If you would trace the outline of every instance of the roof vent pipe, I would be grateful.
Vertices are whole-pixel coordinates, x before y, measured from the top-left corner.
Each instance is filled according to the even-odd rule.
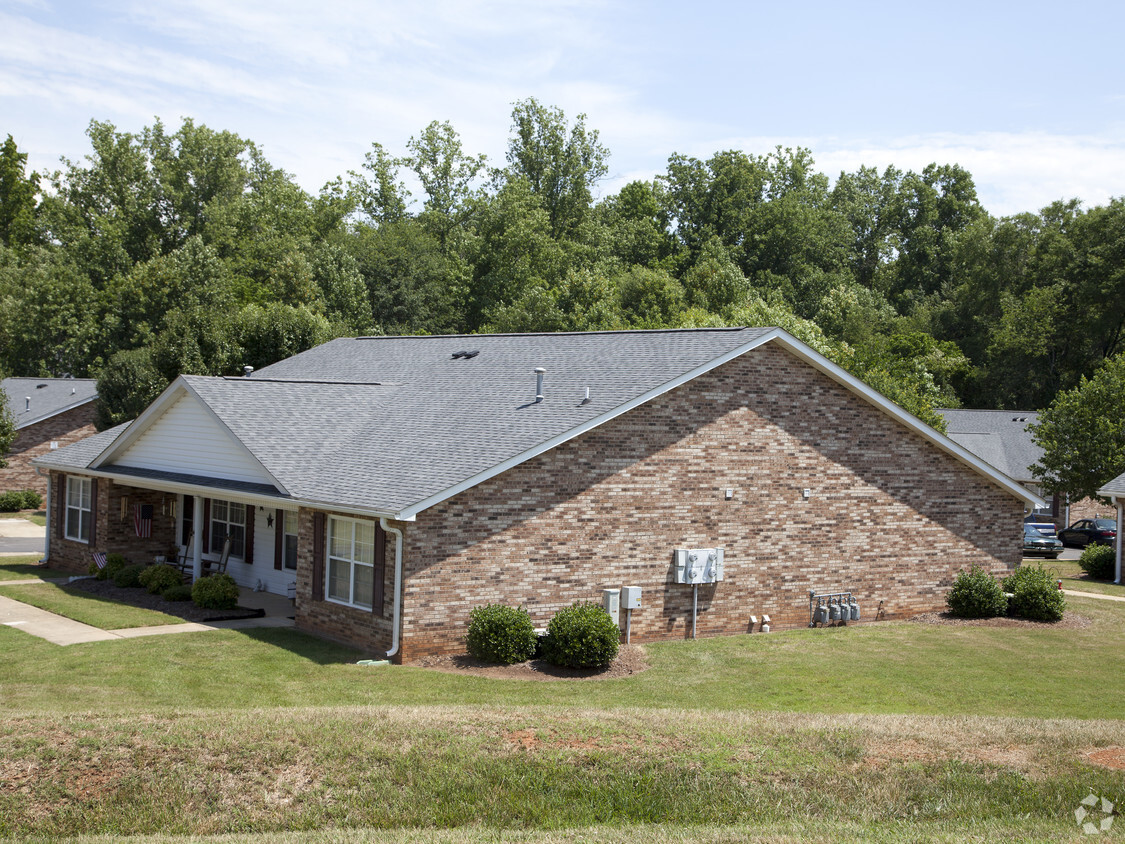
[[[542,367],[537,367],[534,371],[536,375],[536,391],[535,402],[538,403],[543,400],[543,379],[546,369]]]
[[[244,377],[250,377],[254,370],[254,367],[245,364],[242,368]]]
[[[29,411],[30,409],[30,397],[25,397],[25,411]]]

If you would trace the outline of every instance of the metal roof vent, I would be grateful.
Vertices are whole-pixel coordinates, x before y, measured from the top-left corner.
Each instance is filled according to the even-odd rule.
[[[30,409],[30,397],[25,397],[25,411],[29,411]]]
[[[534,369],[536,376],[536,391],[535,402],[538,403],[543,400],[543,380],[546,369],[542,367],[538,367]]]
[[[36,385],[36,389],[42,389],[48,387],[48,384],[44,383],[42,383]]]
[[[242,368],[243,373],[243,377],[247,377],[251,376],[254,370],[254,367],[249,365],[244,365]]]
[[[452,359],[463,359],[468,360],[480,354],[479,350],[468,350],[464,351],[460,351],[452,353]]]

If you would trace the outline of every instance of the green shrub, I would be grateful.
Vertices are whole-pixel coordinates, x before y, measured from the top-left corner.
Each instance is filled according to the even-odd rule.
[[[96,579],[101,580],[114,579],[117,573],[128,564],[125,558],[121,555],[116,553],[107,555],[107,561],[105,567],[94,572]]]
[[[113,583],[120,588],[140,588],[141,584],[139,579],[141,574],[146,568],[144,565],[127,565],[119,569],[113,576]]]
[[[38,510],[42,505],[43,499],[40,493],[34,490],[28,489],[21,492],[23,500],[21,509],[30,510]]]
[[[577,604],[559,611],[549,622],[547,633],[541,643],[543,657],[554,665],[582,668],[607,667],[617,657],[620,635],[617,625],[601,605],[591,603]]]
[[[1038,621],[1058,621],[1062,619],[1066,607],[1065,597],[1049,573],[1040,566],[1020,566],[1014,573],[1003,581],[1003,587],[1005,591],[1012,593],[1008,608],[1009,614],[1021,618]]]
[[[145,587],[150,594],[162,594],[171,587],[182,584],[183,578],[178,569],[168,565],[162,564],[146,567],[140,578],[141,585]]]
[[[161,593],[163,598],[168,601],[175,602],[189,601],[192,600],[192,586],[182,583],[179,583],[166,589]]]
[[[986,618],[1004,615],[1007,609],[1007,600],[1000,583],[986,570],[974,566],[968,571],[961,570],[958,574],[946,600],[950,613],[955,616],[965,618]]]
[[[512,664],[525,661],[534,654],[538,642],[530,616],[525,609],[491,604],[474,608],[471,612],[466,641],[468,652],[476,658],[489,662],[504,664]]]
[[[1099,580],[1110,580],[1115,576],[1116,562],[1116,551],[1112,545],[1088,545],[1082,553],[1078,561],[1080,566],[1088,577]]]
[[[194,583],[191,595],[193,602],[201,608],[222,610],[236,608],[238,598],[238,586],[230,575],[223,573],[201,578]]]
[[[22,509],[23,501],[23,496],[21,492],[17,491],[9,491],[0,494],[0,512],[16,512]]]

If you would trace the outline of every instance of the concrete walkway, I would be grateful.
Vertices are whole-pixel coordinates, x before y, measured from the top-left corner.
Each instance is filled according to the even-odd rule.
[[[1064,589],[1062,590],[1065,595],[1121,602],[1125,602],[1125,596],[1118,596]]]
[[[0,518],[0,556],[10,556],[30,554],[43,554],[45,546],[45,528],[35,524],[23,518]]]
[[[294,626],[294,620],[285,615],[277,614],[278,609],[289,604],[287,599],[265,593],[254,593],[249,590],[239,590],[245,594],[240,597],[240,605],[252,608],[265,605],[267,615],[263,617],[201,623],[193,622],[111,630],[104,630],[84,624],[0,595],[0,625],[6,625],[61,646],[91,642],[218,630],[236,630],[260,628],[282,628]],[[26,585],[46,582],[38,580],[21,580],[8,583]]]

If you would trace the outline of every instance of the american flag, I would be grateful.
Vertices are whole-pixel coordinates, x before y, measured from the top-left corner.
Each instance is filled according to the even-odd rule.
[[[134,524],[137,537],[146,538],[151,537],[153,514],[153,506],[149,504],[142,505],[137,503],[134,507]]]
[[[105,552],[92,552],[93,559],[98,569],[102,569],[106,566],[107,560],[107,556]]]

